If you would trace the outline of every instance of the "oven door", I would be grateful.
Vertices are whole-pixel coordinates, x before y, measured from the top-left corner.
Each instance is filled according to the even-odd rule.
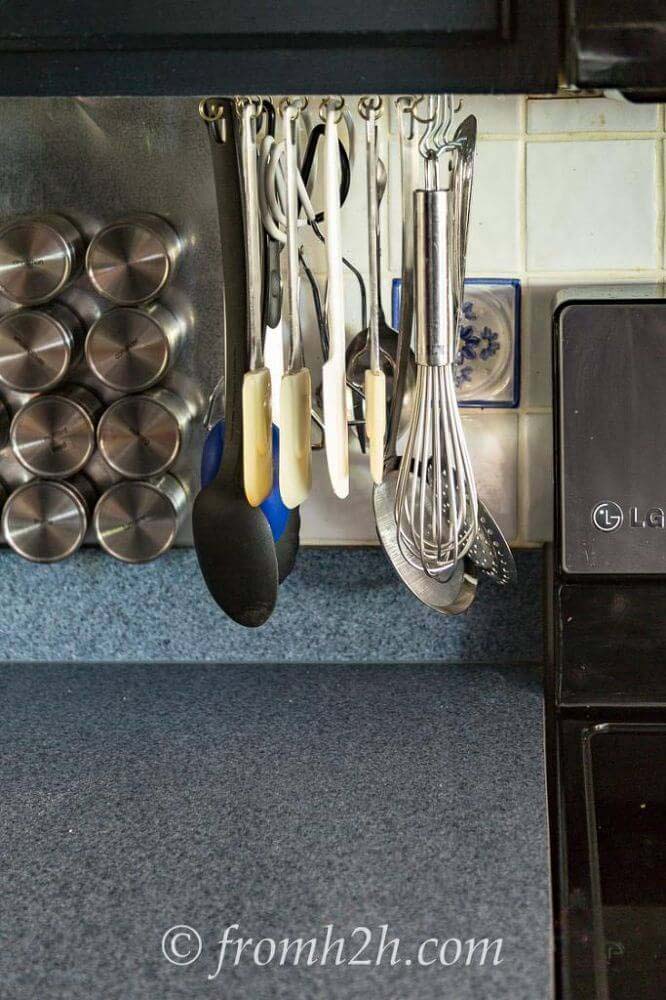
[[[661,1000],[666,994],[666,715],[641,722],[622,722],[566,720],[559,723],[559,837],[560,871],[559,912],[561,993],[568,1000]]]

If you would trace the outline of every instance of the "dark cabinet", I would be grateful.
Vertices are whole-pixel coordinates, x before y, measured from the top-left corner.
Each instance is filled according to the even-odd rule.
[[[413,0],[408,4],[387,3],[383,0],[313,0],[308,4],[292,0],[119,0],[10,0],[2,5],[0,28],[0,95],[79,94],[194,94],[235,92],[291,93],[360,92],[553,92],[561,79],[582,88],[616,88],[639,100],[663,99],[666,92],[666,10],[662,0]]]
[[[388,4],[383,0],[315,0],[308,4],[294,0],[119,0],[11,0],[3,5],[0,26],[0,93],[6,95],[150,94],[384,92],[548,92],[556,89],[558,69],[558,2],[552,0],[413,0],[408,4]]]
[[[632,99],[653,101],[666,99],[666,6],[663,0],[570,0],[567,9],[567,57],[566,74],[568,81],[580,87],[620,89]]]

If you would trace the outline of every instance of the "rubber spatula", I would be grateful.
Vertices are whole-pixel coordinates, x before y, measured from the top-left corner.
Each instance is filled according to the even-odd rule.
[[[241,168],[243,195],[244,231],[247,267],[247,321],[250,352],[249,370],[244,374],[242,394],[243,432],[243,470],[245,494],[251,506],[258,507],[271,492],[273,485],[271,392],[270,372],[263,360],[263,323],[261,239],[257,173],[256,128],[257,113],[262,113],[262,106],[247,97],[236,101],[240,112]]]
[[[365,399],[366,435],[369,447],[371,477],[375,484],[380,484],[383,480],[386,427],[386,383],[380,357],[379,317],[380,307],[378,292],[379,278],[379,259],[378,244],[379,222],[377,183],[377,107],[373,98],[368,98],[361,111],[366,118],[366,156],[368,213],[369,281],[370,296],[369,321],[369,343],[370,367],[366,370],[364,379]]]
[[[322,370],[323,404],[326,456],[330,480],[335,494],[342,499],[349,495],[349,463],[346,391],[344,296],[340,214],[339,153],[337,123],[339,109],[330,98],[326,107],[325,158],[326,251],[328,275],[327,298],[327,321],[329,340],[329,354]]]
[[[311,386],[310,373],[304,365],[299,315],[299,259],[297,225],[298,203],[295,122],[300,112],[297,106],[288,102],[284,109],[286,175],[287,257],[288,313],[290,332],[290,352],[288,369],[281,382],[280,401],[280,441],[279,474],[280,493],[286,506],[292,508],[299,506],[310,494],[312,477],[311,466]]]

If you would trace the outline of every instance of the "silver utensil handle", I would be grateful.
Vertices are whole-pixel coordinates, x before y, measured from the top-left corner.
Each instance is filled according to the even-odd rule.
[[[377,188],[377,120],[374,108],[370,107],[367,112],[366,129],[366,163],[368,214],[369,301],[369,343],[370,367],[372,371],[380,371],[379,326],[380,312],[379,289],[379,255],[378,250],[379,220]]]
[[[261,250],[259,230],[259,205],[255,132],[256,113],[252,103],[248,100],[240,106],[241,155],[246,248],[247,260],[247,294],[250,371],[263,366],[263,338],[261,300],[262,280]]]
[[[286,214],[288,298],[289,302],[290,352],[288,372],[299,370],[302,366],[301,335],[299,309],[299,254],[297,224],[299,205],[297,181],[297,161],[295,127],[298,110],[288,103],[284,110],[286,176]]]
[[[402,253],[400,315],[396,362],[396,373],[388,429],[386,448],[386,459],[390,460],[396,457],[396,449],[405,390],[411,343],[414,314],[414,233],[413,210],[413,190],[416,173],[416,159],[418,155],[418,144],[413,135],[408,138],[402,120],[399,132],[400,142],[402,220]]]
[[[458,276],[452,237],[454,220],[451,191],[438,190],[419,190],[414,193],[415,308],[417,337],[416,352],[416,364],[433,366],[452,365],[456,360],[456,317],[454,313],[453,293]]]

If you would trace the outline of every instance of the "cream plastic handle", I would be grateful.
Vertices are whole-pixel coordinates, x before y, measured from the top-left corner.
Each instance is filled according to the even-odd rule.
[[[329,355],[322,372],[326,453],[329,476],[335,494],[342,499],[349,495],[349,465],[346,390],[344,299],[339,183],[339,152],[337,122],[338,110],[329,102],[326,113],[325,150],[325,179],[326,247],[328,278],[326,307],[329,338]]]
[[[265,367],[244,374],[242,401],[243,423],[243,473],[245,494],[249,504],[253,507],[259,506],[270,494],[273,486],[272,428],[271,411],[271,381],[269,369]]]
[[[287,374],[282,377],[280,396],[280,427],[279,480],[280,494],[285,505],[292,509],[300,505],[309,495],[311,488],[311,383],[309,369],[303,368],[296,372]]]
[[[373,482],[378,485],[383,482],[385,440],[386,432],[386,383],[384,371],[375,371],[368,369],[365,373],[365,393],[366,435],[369,443],[370,467]]]
[[[243,435],[243,476],[245,495],[251,507],[258,507],[271,492],[273,484],[271,392],[271,377],[263,359],[263,337],[261,295],[262,281],[260,227],[255,126],[256,118],[253,104],[247,102],[241,108],[241,156],[244,203],[243,203],[247,265],[247,313],[250,354],[250,370],[244,375],[242,395]]]
[[[286,506],[293,509],[306,499],[311,489],[311,382],[309,370],[304,367],[299,312],[299,262],[297,226],[298,198],[295,127],[298,110],[287,102],[284,112],[286,177],[286,226],[288,313],[290,336],[290,353],[288,371],[282,378],[280,392],[280,436],[279,481],[281,497]]]

